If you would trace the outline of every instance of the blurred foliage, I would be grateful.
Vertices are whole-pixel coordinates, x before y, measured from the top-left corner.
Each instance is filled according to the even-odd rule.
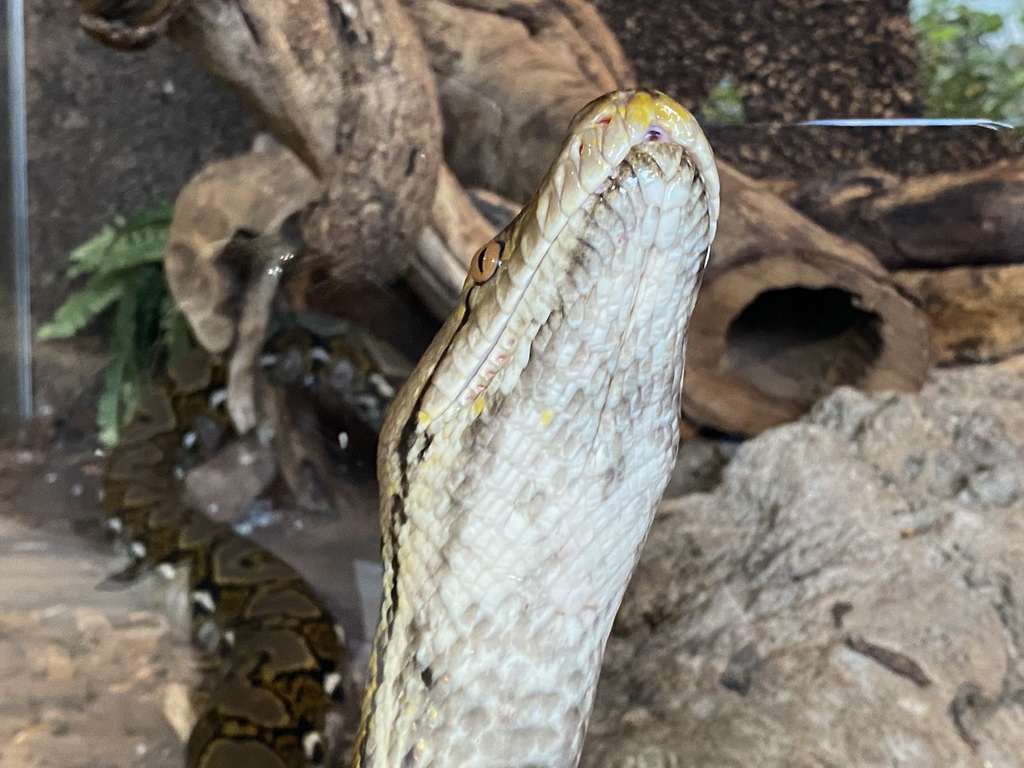
[[[1007,21],[1004,15],[971,8],[960,0],[923,0],[912,5],[912,17],[917,34],[922,79],[928,117],[984,118],[1018,124],[1024,120],[1024,45],[1006,42]],[[1017,18],[1024,22],[1024,10],[1018,2],[1015,12]]]
[[[734,124],[745,122],[745,118],[742,99],[734,82],[727,76],[722,79],[701,106],[697,115],[698,119],[709,124],[719,123]]]
[[[158,365],[170,363],[193,346],[194,342],[186,322],[170,295],[162,264],[172,216],[172,205],[164,204],[145,210],[127,219],[120,217],[71,253],[68,277],[86,277],[84,284],[57,309],[52,320],[37,331],[39,339],[67,339],[97,322],[108,343],[110,358],[105,369],[104,384],[97,408],[97,419],[101,442],[108,445],[116,443],[119,430],[133,415],[143,394],[154,379]]]

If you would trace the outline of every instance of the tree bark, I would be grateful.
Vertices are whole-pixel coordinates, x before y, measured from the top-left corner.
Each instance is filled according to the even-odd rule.
[[[359,277],[386,282],[404,272],[429,213],[441,160],[441,120],[433,80],[418,35],[396,0],[361,0],[343,4],[327,0],[193,0],[169,25],[167,34],[233,90],[311,168],[323,184],[322,194],[303,216],[302,232],[306,247],[340,279]]]
[[[1024,158],[1000,162],[970,173],[943,173],[903,180],[881,171],[851,172],[805,186],[794,195],[793,202],[797,208],[829,230],[862,243],[874,252],[883,265],[890,269],[929,268],[964,265],[1024,263]]]
[[[490,189],[522,205],[533,195],[561,145],[570,119],[585,103],[610,91],[636,85],[632,70],[613,34],[588,2],[577,0],[402,0],[420,36],[436,79],[445,129],[445,158],[464,186]]]
[[[920,297],[933,325],[932,348],[936,363],[943,365],[997,361],[1024,352],[1024,264],[994,266],[962,267],[940,270],[908,270],[897,272],[894,276],[897,283]]]

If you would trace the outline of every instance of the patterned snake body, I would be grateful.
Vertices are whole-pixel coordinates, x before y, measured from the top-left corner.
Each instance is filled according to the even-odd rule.
[[[383,428],[378,456],[385,572],[383,614],[376,638],[354,763],[361,768],[543,766],[565,768],[577,765],[608,632],[672,466],[678,438],[678,418],[687,324],[716,227],[719,181],[709,146],[691,115],[662,94],[638,91],[609,94],[582,109],[534,201],[474,258],[458,305],[393,405]]]
[[[344,654],[333,619],[322,601],[294,568],[226,525],[183,503],[177,468],[201,457],[220,442],[229,425],[224,408],[211,403],[211,393],[223,392],[224,374],[205,354],[191,353],[171,369],[171,380],[149,393],[107,460],[103,482],[103,503],[109,526],[125,540],[132,563],[115,579],[132,579],[146,566],[187,566],[194,627],[201,644],[214,653],[214,674],[207,701],[189,738],[186,761],[189,768],[304,768],[325,752],[323,732],[327,716],[341,695]]]

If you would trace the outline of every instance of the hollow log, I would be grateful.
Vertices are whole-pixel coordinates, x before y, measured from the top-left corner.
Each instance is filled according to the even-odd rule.
[[[896,282],[919,297],[931,320],[933,329],[932,348],[936,364],[943,365],[962,363],[994,362],[1024,352],[1024,264],[994,266],[960,267],[942,270],[906,270],[895,273],[894,278]]]
[[[710,262],[690,325],[684,392],[684,412],[689,420],[729,433],[750,435],[797,417],[836,386],[850,385],[866,391],[918,389],[930,365],[929,320],[913,299],[898,286],[869,252],[824,230],[766,191],[761,185],[722,164],[722,212]]]
[[[876,170],[845,173],[801,187],[792,198],[794,206],[829,230],[866,245],[889,270],[967,265],[1024,263],[1024,158],[1003,161],[973,172],[936,174],[904,180]]]

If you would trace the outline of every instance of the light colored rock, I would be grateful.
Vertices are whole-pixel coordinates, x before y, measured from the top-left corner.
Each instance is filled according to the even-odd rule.
[[[257,435],[251,434],[229,442],[208,460],[188,473],[185,480],[185,502],[201,510],[217,521],[235,522],[242,518],[253,502],[267,487],[274,478],[277,468],[276,460],[269,446],[262,443]]]
[[[774,429],[740,446],[715,490],[668,499],[661,508],[609,645],[583,765],[589,768],[701,768],[858,766],[1020,768],[1024,761],[1024,378],[999,368],[979,367],[936,373],[919,395],[864,395],[849,388],[835,392],[798,423]]]

